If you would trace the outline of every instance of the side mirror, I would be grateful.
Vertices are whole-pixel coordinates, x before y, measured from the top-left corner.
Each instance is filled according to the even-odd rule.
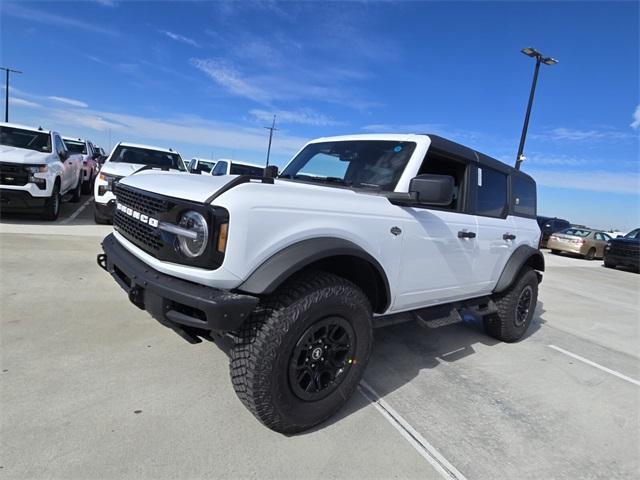
[[[454,178],[450,175],[422,174],[415,177],[411,180],[409,188],[409,193],[413,195],[418,203],[431,205],[444,206],[451,204],[454,192]]]
[[[264,168],[264,176],[267,178],[275,178],[278,176],[279,170],[277,166],[275,165],[270,165]]]
[[[70,155],[68,151],[64,150],[61,150],[58,154],[61,161],[64,161],[68,159]]]

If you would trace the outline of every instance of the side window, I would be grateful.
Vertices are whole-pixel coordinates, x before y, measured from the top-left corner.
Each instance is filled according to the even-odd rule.
[[[477,177],[476,212],[478,215],[494,217],[504,217],[507,211],[507,175],[487,167],[479,167]]]
[[[417,174],[426,174],[447,175],[453,177],[454,181],[454,195],[451,204],[441,207],[437,207],[440,209],[456,211],[462,211],[464,206],[464,189],[467,166],[464,162],[452,159],[435,151],[429,150]]]
[[[512,210],[515,215],[534,217],[536,216],[536,187],[535,182],[527,178],[516,175],[511,176]]]
[[[226,175],[227,171],[227,162],[225,161],[218,161],[212,171],[212,175],[217,175],[215,176],[222,175]]]
[[[60,153],[66,151],[66,148],[60,137],[57,135],[55,135],[54,138],[55,151],[56,153]]]

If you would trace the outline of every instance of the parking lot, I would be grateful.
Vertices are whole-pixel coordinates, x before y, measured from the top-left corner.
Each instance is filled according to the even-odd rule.
[[[525,339],[517,344],[500,343],[485,335],[474,320],[437,327],[410,323],[377,330],[373,357],[359,391],[336,418],[306,434],[287,437],[262,427],[236,398],[230,383],[225,352],[211,343],[190,345],[130,304],[118,286],[96,265],[95,256],[110,227],[94,225],[92,200],[84,195],[80,204],[63,204],[59,220],[50,225],[35,217],[9,216],[0,223],[1,316],[0,475],[11,479],[54,478],[405,478],[512,479],[637,478],[640,470],[640,274],[604,268],[601,262],[545,254],[547,266],[534,322]]]

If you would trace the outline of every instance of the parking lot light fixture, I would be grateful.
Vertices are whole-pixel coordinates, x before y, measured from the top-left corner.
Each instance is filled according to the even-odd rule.
[[[522,53],[528,56],[536,59],[536,63],[526,113],[516,160],[515,168],[519,170],[522,162],[524,161],[525,157],[523,153],[530,116],[539,70],[540,64],[551,65],[558,63],[558,61],[551,57],[545,57],[533,47],[527,47],[521,50]]]

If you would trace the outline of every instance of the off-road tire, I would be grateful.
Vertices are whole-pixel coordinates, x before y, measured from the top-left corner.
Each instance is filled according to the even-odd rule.
[[[607,268],[612,268],[614,269],[618,266],[610,261],[604,260],[604,266]]]
[[[264,299],[236,335],[236,342],[231,351],[230,372],[233,387],[238,397],[249,411],[268,428],[281,433],[291,434],[304,431],[326,420],[337,412],[351,396],[359,383],[368,362],[372,346],[372,314],[369,300],[359,288],[343,278],[322,271],[315,271],[298,275],[289,280],[272,295]],[[296,345],[309,329],[324,319],[339,317],[346,320],[353,330],[355,344],[353,357],[340,383],[325,397],[315,401],[303,400],[297,396],[290,382],[289,371],[290,363]]]
[[[538,286],[538,278],[536,272],[529,267],[524,267],[521,271],[517,279],[507,291],[496,294],[492,298],[497,308],[497,312],[484,317],[483,322],[486,333],[499,340],[510,343],[520,340],[524,335],[532,320],[537,302]],[[517,309],[519,301],[526,288],[531,293],[531,301],[525,317],[521,324],[518,320]]]
[[[594,260],[596,252],[596,249],[593,247],[588,250],[589,251],[585,254],[584,259],[587,260]]]
[[[81,198],[82,190],[82,176],[81,174],[78,183],[72,193],[71,197],[69,201],[72,203],[76,203],[80,202]]]
[[[59,217],[61,199],[60,192],[60,187],[58,182],[56,181],[52,190],[52,194],[46,201],[44,209],[41,215],[42,219],[48,221],[54,221]]]

